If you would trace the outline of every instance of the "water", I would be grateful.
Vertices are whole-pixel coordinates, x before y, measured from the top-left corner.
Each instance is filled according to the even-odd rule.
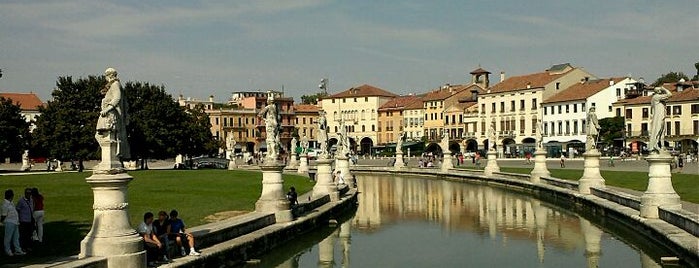
[[[245,267],[598,267],[661,267],[656,261],[662,256],[672,256],[664,248],[646,243],[627,228],[600,218],[587,219],[554,205],[540,201],[530,196],[495,187],[422,178],[362,175],[358,176],[359,206],[336,226],[332,226],[312,232],[295,241],[259,258],[261,263]]]

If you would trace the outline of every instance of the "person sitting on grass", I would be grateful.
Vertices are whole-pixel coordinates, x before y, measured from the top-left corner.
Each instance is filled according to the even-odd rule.
[[[144,220],[137,228],[139,235],[141,235],[144,240],[144,248],[146,249],[147,257],[147,261],[149,266],[153,266],[159,254],[163,256],[163,261],[168,262],[169,260],[165,254],[164,250],[164,246],[155,234],[153,230],[153,226],[154,216],[152,212],[146,212],[144,215]]]
[[[195,244],[193,235],[186,232],[185,225],[182,219],[178,219],[178,213],[175,209],[170,212],[170,227],[171,231],[170,235],[170,239],[175,239],[177,245],[180,247],[181,255],[184,256],[186,255],[185,247],[183,245],[183,239],[187,241],[189,248],[189,256],[198,256],[201,254],[195,250],[194,245]]]
[[[171,231],[170,221],[168,215],[165,211],[159,211],[158,214],[158,220],[155,220],[152,225],[153,225],[155,235],[163,245],[166,255],[169,255],[169,241],[168,237]]]

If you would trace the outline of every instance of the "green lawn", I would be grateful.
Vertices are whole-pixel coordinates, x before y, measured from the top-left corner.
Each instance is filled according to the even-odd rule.
[[[625,188],[640,191],[646,191],[648,180],[648,172],[615,171],[601,170],[601,175],[604,177],[606,185]],[[695,203],[699,203],[699,175],[673,173],[672,178],[673,186],[675,190],[680,196],[683,201],[687,201]],[[583,175],[583,170],[563,169],[550,169],[551,175],[554,177],[569,180],[573,180],[577,181]],[[522,168],[502,167],[500,171],[514,173],[529,174],[533,168]]]
[[[172,209],[177,209],[182,219],[190,226],[203,224],[205,216],[224,211],[252,211],[261,192],[262,173],[254,171],[199,170],[150,170],[128,172],[134,179],[129,185],[130,220],[134,227],[141,222],[143,213],[151,210],[155,215],[160,209],[168,212]],[[25,187],[38,187],[45,198],[45,244],[26,257],[0,258],[0,264],[15,263],[35,263],[79,253],[79,243],[89,230],[92,219],[92,191],[84,179],[92,174],[84,171],[84,173],[59,173],[44,175],[0,176],[0,186],[3,190],[12,188],[15,192],[15,203]],[[312,189],[313,183],[307,177],[284,174],[285,190],[294,185],[300,194],[304,193]]]

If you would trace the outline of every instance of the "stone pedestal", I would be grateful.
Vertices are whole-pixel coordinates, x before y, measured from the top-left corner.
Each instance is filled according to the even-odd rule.
[[[454,168],[452,161],[452,155],[450,151],[448,149],[444,154],[442,163],[441,168],[442,171],[449,171],[449,170]]]
[[[336,170],[340,170],[343,175],[346,184],[351,187],[355,187],[356,183],[353,176],[350,171],[349,157],[343,156],[341,156],[336,158]]]
[[[297,159],[297,155],[295,152],[291,154],[290,157],[289,161],[287,165],[288,168],[297,168],[299,164]]]
[[[126,173],[117,174],[94,174],[86,180],[93,190],[94,200],[93,206],[94,216],[91,230],[82,241],[79,258],[83,258],[95,256],[108,257],[108,267],[146,267],[146,256],[143,246],[142,239],[130,225],[129,220],[127,193],[127,185],[133,178]]]
[[[56,160],[57,165],[56,166],[55,170],[53,171],[59,172],[63,172],[63,165],[62,161],[58,160]]]
[[[333,180],[332,171],[331,165],[333,161],[332,159],[319,159],[315,162],[317,163],[316,184],[313,188],[313,198],[317,198],[326,195],[330,195],[331,201],[335,201],[339,200],[339,194],[338,189],[336,184]]]
[[[233,170],[237,169],[237,164],[235,158],[231,158],[230,160],[229,158],[228,169],[229,170]]]
[[[579,180],[579,192],[583,194],[591,194],[590,187],[605,187],[605,179],[601,176],[599,166],[599,161],[601,154],[597,149],[592,149],[584,153],[583,152],[584,162],[584,171],[583,175]]]
[[[306,153],[302,153],[300,156],[300,160],[297,172],[300,173],[308,173],[309,170],[308,165],[308,157]]]
[[[101,162],[94,168],[95,172],[103,171],[100,173],[120,173],[124,171],[122,164],[116,154],[117,150],[118,143],[111,136],[110,138],[108,138],[112,140],[104,139],[97,139],[101,149]],[[60,161],[58,161],[58,166],[56,172],[62,166]]]
[[[28,151],[25,151],[25,154],[22,159],[22,165],[20,169],[22,171],[28,171],[32,168],[31,167],[28,156],[25,158],[25,155],[27,155],[28,155]]]
[[[646,218],[658,219],[658,207],[661,207],[677,209],[681,208],[680,198],[673,188],[671,178],[671,170],[670,165],[673,161],[673,157],[665,151],[658,153],[653,153],[645,159],[649,162],[649,181],[647,190],[641,197],[640,216]]]
[[[270,212],[275,213],[276,221],[279,222],[287,222],[293,220],[293,217],[290,208],[290,203],[286,198],[283,186],[282,171],[284,169],[284,165],[274,160],[266,159],[265,160],[264,164],[260,165],[263,174],[262,183],[262,193],[255,205],[255,210],[258,212]]]
[[[534,167],[530,174],[530,181],[534,183],[539,183],[541,177],[547,177],[551,175],[547,168],[546,161],[546,151],[542,148],[540,148],[535,151],[534,156],[535,164],[534,162]]]
[[[396,155],[394,166],[396,168],[401,168],[405,167],[405,165],[403,157],[403,153],[401,152],[397,152]]]
[[[494,150],[489,150],[487,153],[487,163],[484,169],[484,175],[489,176],[493,175],[494,172],[498,172],[500,171],[499,167],[497,163],[497,152]]]

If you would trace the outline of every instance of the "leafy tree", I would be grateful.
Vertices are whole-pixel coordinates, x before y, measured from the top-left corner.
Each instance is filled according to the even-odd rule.
[[[609,144],[613,144],[613,141],[618,138],[622,138],[622,132],[624,129],[624,117],[612,117],[610,118],[606,118],[599,120],[600,129],[599,136],[600,140]]]
[[[321,98],[327,96],[327,94],[322,92],[320,93],[319,93],[308,95],[302,95],[301,98],[303,104],[317,104],[319,98]]]
[[[41,114],[37,119],[36,128],[33,133],[32,153],[54,158],[61,160],[82,159],[94,159],[98,157],[98,145],[94,137],[96,122],[99,114],[101,97],[100,90],[107,83],[103,76],[90,76],[86,78],[80,78],[75,81],[70,77],[59,77],[55,88],[52,93],[52,99],[43,107],[38,108]]]
[[[11,99],[0,97],[0,155],[2,158],[9,157],[18,157],[27,146],[30,137],[29,128],[29,124],[21,113],[21,109],[19,104],[14,104]]]
[[[699,81],[699,62],[696,62],[694,66],[695,66],[696,71],[696,75],[691,79],[694,81]]]
[[[652,85],[655,86],[659,86],[665,83],[672,83],[677,82],[681,79],[689,80],[688,76],[681,72],[670,72],[660,76]]]
[[[191,109],[187,109],[185,115],[187,119],[182,121],[185,132],[185,136],[180,141],[183,145],[180,145],[181,151],[183,153],[190,156],[207,155],[212,155],[217,153],[219,148],[224,148],[224,141],[215,139],[211,133],[211,125],[209,117],[204,111],[204,106],[200,104]]]

